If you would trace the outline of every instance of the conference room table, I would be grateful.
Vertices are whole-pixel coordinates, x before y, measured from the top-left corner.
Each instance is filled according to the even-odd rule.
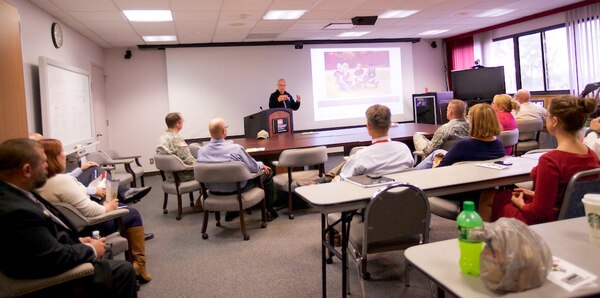
[[[326,249],[342,259],[342,297],[347,294],[347,264],[348,226],[355,211],[366,207],[371,198],[380,187],[362,187],[346,181],[305,186],[296,188],[295,192],[311,206],[321,213],[322,255],[322,269],[323,297],[326,297]],[[433,169],[407,171],[383,176],[392,178],[397,182],[403,182],[412,184],[424,191],[427,196],[440,196],[484,189],[497,186],[508,185],[529,180],[532,168],[537,165],[537,160],[508,156],[500,159],[512,162],[512,165],[502,169],[496,169],[478,166],[481,164],[492,165],[492,161],[471,162]],[[342,212],[341,220],[342,244],[341,253],[337,252],[325,239],[326,232],[333,227],[326,225],[326,214]]]
[[[570,293],[547,279],[541,287],[521,292],[505,293],[491,290],[486,287],[480,278],[464,274],[460,271],[458,263],[460,253],[457,238],[410,247],[404,253],[406,260],[438,285],[438,297],[442,296],[447,292],[459,297],[576,297],[598,295],[600,291],[600,286],[584,287]],[[600,246],[595,245],[588,239],[588,226],[585,217],[558,221],[530,226],[548,245],[553,255],[587,271],[600,277]]]
[[[241,138],[235,138],[229,139],[235,143],[241,145],[248,151],[250,155],[258,159],[262,159],[268,156],[278,156],[283,150],[297,148],[306,148],[319,146],[334,147],[344,147],[346,155],[352,147],[361,146],[366,146],[371,144],[371,138],[367,131],[366,126],[363,127],[349,128],[287,134],[272,135],[269,139]],[[411,148],[412,144],[412,136],[416,133],[422,133],[426,136],[431,137],[440,125],[417,123],[401,123],[391,127],[388,133],[389,137],[393,140],[407,143]]]

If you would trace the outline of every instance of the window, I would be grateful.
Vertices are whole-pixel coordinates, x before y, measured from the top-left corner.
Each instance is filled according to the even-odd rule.
[[[523,88],[535,92],[566,92],[569,88],[569,72],[566,31],[564,26],[548,28],[535,32],[529,32],[506,38],[494,40],[493,47],[496,65],[504,65],[506,80],[506,93],[514,93],[518,89]]]
[[[569,75],[568,52],[567,44],[566,29],[564,27],[551,30],[545,32],[545,55],[547,63],[546,75],[546,79],[548,90],[567,90],[570,88],[569,83]]]
[[[506,93],[515,93],[517,90],[516,86],[516,82],[514,56],[514,44],[512,39],[505,39],[494,43],[494,47],[492,48],[493,54],[493,61],[491,65],[504,66]]]
[[[518,49],[520,65],[521,86],[527,90],[536,91],[544,90],[544,83],[542,53],[540,34],[538,33],[518,37]]]

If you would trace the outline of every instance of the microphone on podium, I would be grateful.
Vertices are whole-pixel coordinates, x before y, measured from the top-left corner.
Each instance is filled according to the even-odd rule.
[[[263,111],[263,107],[261,106],[259,106],[260,110]]]

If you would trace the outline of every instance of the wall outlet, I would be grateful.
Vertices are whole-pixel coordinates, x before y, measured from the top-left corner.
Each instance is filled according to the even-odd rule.
[[[154,164],[154,158],[150,158],[149,161],[150,164]]]

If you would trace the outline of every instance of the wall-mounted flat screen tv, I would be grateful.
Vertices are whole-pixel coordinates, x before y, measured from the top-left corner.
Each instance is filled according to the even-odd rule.
[[[486,67],[477,69],[454,71],[452,71],[452,77],[454,98],[470,101],[491,101],[496,94],[504,94],[506,91],[505,85],[504,68],[502,65],[497,67]]]

